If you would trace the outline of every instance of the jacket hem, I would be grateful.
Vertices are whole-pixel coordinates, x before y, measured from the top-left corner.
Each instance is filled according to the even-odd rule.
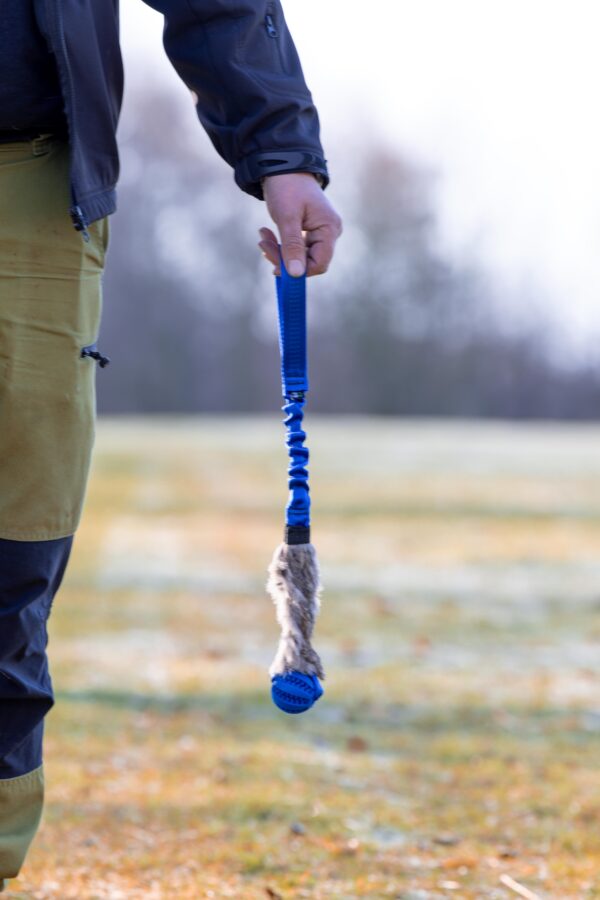
[[[110,188],[79,201],[79,205],[88,224],[100,219],[115,212],[117,207],[117,196],[115,188]]]

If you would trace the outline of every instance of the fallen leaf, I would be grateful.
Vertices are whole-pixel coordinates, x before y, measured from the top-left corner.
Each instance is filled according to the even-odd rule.
[[[265,890],[266,895],[273,900],[284,900],[281,894],[272,888],[266,885]]]
[[[352,736],[347,739],[346,746],[349,751],[356,752],[365,752],[368,748],[368,742],[363,738],[359,736]]]
[[[444,869],[458,869],[463,867],[468,868],[472,868],[478,865],[479,860],[476,857],[464,855],[459,855],[452,857],[448,857],[440,862],[440,867]]]

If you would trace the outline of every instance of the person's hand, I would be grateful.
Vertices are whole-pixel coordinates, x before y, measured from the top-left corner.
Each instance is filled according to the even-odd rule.
[[[263,193],[268,210],[280,233],[283,259],[287,272],[297,278],[306,271],[307,277],[326,272],[333,256],[335,242],[342,232],[342,220],[329,201],[313,174],[306,172],[270,175],[263,179]],[[258,230],[262,238],[258,245],[267,259],[274,265],[274,274],[280,275],[280,263],[277,237],[270,228],[264,227]]]

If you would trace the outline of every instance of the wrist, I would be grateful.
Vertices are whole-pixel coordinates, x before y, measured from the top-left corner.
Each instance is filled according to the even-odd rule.
[[[308,174],[313,176],[317,181],[320,187],[324,189],[327,183],[325,178],[322,173],[317,172],[301,171],[297,170],[293,172],[285,172],[275,173],[268,175],[262,176],[260,180],[261,187],[262,185],[263,187],[265,182],[268,178],[275,177],[278,175],[293,174]]]

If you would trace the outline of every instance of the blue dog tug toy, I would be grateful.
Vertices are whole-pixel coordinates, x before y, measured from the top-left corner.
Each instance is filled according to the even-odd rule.
[[[303,444],[306,434],[302,429],[303,409],[308,388],[306,321],[306,275],[292,277],[286,271],[280,249],[280,274],[276,279],[282,383],[287,445],[290,461],[288,472],[289,499],[286,509],[284,540],[276,549],[268,569],[267,590],[274,602],[281,635],[276,655],[269,669],[272,700],[281,711],[293,714],[307,711],[324,692],[319,680],[325,677],[321,660],[311,644],[311,637],[320,606],[320,594],[322,587],[316,550],[310,542],[310,500],[307,465],[310,451]]]

